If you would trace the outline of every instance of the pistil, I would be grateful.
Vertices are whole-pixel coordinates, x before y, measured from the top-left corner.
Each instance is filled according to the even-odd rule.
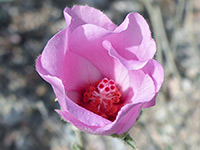
[[[83,102],[82,106],[91,111],[103,117],[112,121],[114,121],[121,106],[120,102],[121,94],[115,84],[114,80],[110,80],[106,78],[105,78],[102,80],[97,82],[93,85],[89,86],[85,91],[83,95]]]

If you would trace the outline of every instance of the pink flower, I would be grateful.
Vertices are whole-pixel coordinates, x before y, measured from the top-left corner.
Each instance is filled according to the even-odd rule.
[[[82,131],[94,134],[104,135],[117,134],[122,134],[132,127],[139,115],[141,109],[155,105],[156,96],[163,82],[164,76],[164,72],[162,66],[156,61],[152,59],[156,51],[156,46],[154,40],[152,39],[150,30],[148,25],[142,16],[137,13],[129,13],[121,25],[117,26],[111,22],[107,16],[98,10],[87,6],[75,6],[71,9],[67,7],[64,11],[66,24],[66,28],[58,33],[49,41],[41,55],[37,58],[36,68],[41,77],[49,83],[50,83],[58,99],[61,109],[57,111],[63,118],[74,125]]]

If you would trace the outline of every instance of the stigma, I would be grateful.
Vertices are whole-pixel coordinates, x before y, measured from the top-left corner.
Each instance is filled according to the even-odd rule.
[[[120,102],[121,94],[118,89],[114,81],[115,80],[105,78],[101,80],[96,82],[95,84],[88,87],[85,91],[83,95],[83,101],[82,106],[87,109],[103,117],[112,121],[114,121],[121,106]]]

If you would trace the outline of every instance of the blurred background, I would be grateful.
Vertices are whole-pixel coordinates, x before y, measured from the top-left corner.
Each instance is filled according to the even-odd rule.
[[[63,29],[65,25],[64,19],[62,11],[66,6],[71,7],[75,4],[86,4],[97,8],[101,10],[105,13],[118,25],[122,22],[126,15],[130,12],[136,11],[143,15],[147,20],[151,28],[153,36],[156,41],[158,49],[155,58],[165,67],[165,82],[160,93],[158,94],[157,105],[152,108],[144,110],[140,118],[130,132],[140,150],[200,150],[200,0],[72,0],[0,0],[0,150],[70,150],[73,143],[77,143],[74,131],[71,125],[62,121],[54,109],[59,108],[58,104],[54,101],[55,97],[52,89],[48,83],[41,79],[35,70],[35,60],[42,51],[47,42],[59,29]],[[121,141],[117,139],[106,137],[90,135],[85,135],[85,143],[87,150],[123,150],[127,149]]]

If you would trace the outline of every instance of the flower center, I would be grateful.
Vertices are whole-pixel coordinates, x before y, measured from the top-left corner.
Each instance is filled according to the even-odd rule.
[[[93,85],[88,87],[85,91],[83,95],[83,107],[103,117],[112,121],[114,121],[118,112],[121,107],[120,101],[121,95],[115,83],[112,79],[108,80],[109,79],[105,78],[102,80],[97,82]]]

